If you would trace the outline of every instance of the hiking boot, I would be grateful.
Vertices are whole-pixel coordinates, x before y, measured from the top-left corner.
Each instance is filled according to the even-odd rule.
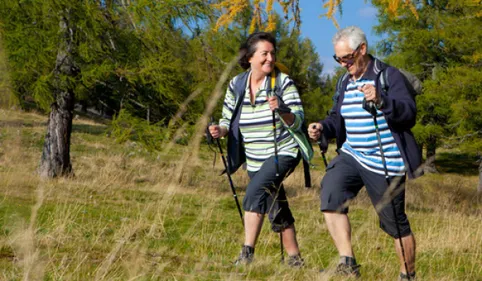
[[[302,259],[300,254],[296,254],[298,255],[290,256],[289,255],[288,260],[287,262],[288,266],[295,268],[302,268],[304,265],[304,260]]]
[[[334,273],[337,275],[349,276],[360,277],[360,273],[359,271],[360,265],[354,264],[352,265],[343,263],[339,263],[336,268]]]
[[[237,259],[234,263],[235,266],[244,265],[250,264],[253,260],[254,258],[254,248],[246,245],[243,245],[242,250],[238,258]]]
[[[416,281],[416,273],[414,272],[412,273],[407,274],[401,273],[400,274],[398,280],[399,281],[405,281],[407,280]]]

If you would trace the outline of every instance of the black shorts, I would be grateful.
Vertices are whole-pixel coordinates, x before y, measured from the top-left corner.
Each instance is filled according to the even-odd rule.
[[[320,194],[321,206],[321,211],[332,211],[340,213],[348,213],[348,202],[356,196],[363,186],[365,186],[372,203],[376,208],[380,223],[380,227],[391,236],[395,238],[403,237],[411,234],[410,225],[405,210],[405,176],[401,177],[389,177],[390,182],[395,181],[399,182],[390,194],[385,194],[388,188],[385,176],[370,171],[361,166],[353,157],[343,152],[330,162],[326,170],[326,174],[323,178],[321,184],[322,189]],[[397,225],[397,221],[400,229],[400,235],[398,234]]]
[[[279,177],[276,176],[275,156],[268,158],[257,172],[248,172],[250,179],[243,202],[243,210],[263,214],[268,214],[269,221],[271,222],[273,231],[278,232],[293,224],[295,221],[290,210],[283,185],[280,186],[281,181],[288,176],[295,168],[300,161],[300,157],[295,158],[288,156],[279,155]]]

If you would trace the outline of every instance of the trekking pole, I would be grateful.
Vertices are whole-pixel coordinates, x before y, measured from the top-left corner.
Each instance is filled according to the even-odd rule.
[[[320,133],[320,137],[317,141],[321,154],[325,167],[326,169],[328,165],[326,158],[325,153],[325,152],[327,148],[327,143],[326,138],[322,132]],[[316,125],[313,125],[312,128],[315,129],[316,129]]]
[[[377,111],[374,102],[366,102],[364,98],[363,103],[366,104],[366,108],[363,104],[363,108],[368,109],[367,111],[372,115],[375,127],[379,148],[381,155],[383,167],[384,167],[385,179],[388,187],[390,186],[390,182],[385,158],[384,153],[382,146],[381,138],[378,126],[377,117]],[[406,261],[404,248],[401,235],[400,227],[398,222],[395,204],[392,197],[391,202],[393,213],[395,218],[395,222],[399,239],[400,246],[401,248],[404,265],[408,279],[410,281],[410,274],[408,270],[408,266]]]
[[[276,179],[280,178],[279,177],[279,167],[277,146],[276,121],[275,117],[276,119],[275,113],[276,115],[276,110],[272,111],[272,124],[273,128],[274,144],[275,161],[276,173]],[[282,229],[280,232],[280,242],[281,260],[282,264],[284,261],[284,251],[283,240]],[[274,91],[275,77],[274,70],[271,74],[271,85],[272,91]],[[277,189],[277,193],[279,192],[279,188],[281,188],[281,183],[276,187]],[[274,198],[275,201],[278,198]]]
[[[236,204],[241,220],[244,229],[244,221],[240,205],[232,179],[230,174],[226,160],[220,143],[219,138],[216,138],[216,142],[222,159],[225,169],[230,185],[233,195]],[[208,135],[210,138],[208,137],[208,141],[213,138],[212,137],[208,131]],[[211,117],[211,121],[210,125],[214,124],[213,117]]]

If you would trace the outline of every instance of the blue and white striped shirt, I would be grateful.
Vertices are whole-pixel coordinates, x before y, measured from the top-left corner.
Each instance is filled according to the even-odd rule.
[[[345,91],[344,99],[341,108],[341,114],[345,121],[346,132],[347,136],[346,140],[340,149],[355,158],[363,167],[373,172],[384,175],[385,173],[380,152],[373,116],[362,107],[364,95],[358,88],[366,84],[375,85],[375,81],[362,77],[356,81],[350,80]],[[388,172],[389,176],[403,176],[405,173],[405,165],[398,147],[387,124],[386,120],[381,111],[377,110],[377,121]]]

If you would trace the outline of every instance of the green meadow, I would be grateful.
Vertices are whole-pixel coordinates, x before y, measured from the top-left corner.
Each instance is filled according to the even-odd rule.
[[[314,186],[310,189],[303,187],[302,165],[284,182],[295,219],[301,251],[307,265],[301,269],[293,269],[280,262],[279,239],[265,222],[257,247],[255,262],[248,266],[234,267],[232,263],[238,254],[243,240],[243,229],[226,176],[219,174],[224,168],[217,152],[216,157],[206,144],[202,144],[198,154],[193,156],[192,146],[174,144],[169,151],[153,152],[132,141],[117,143],[109,134],[109,126],[80,117],[74,119],[71,154],[75,176],[45,181],[40,179],[36,172],[41,154],[47,119],[44,115],[7,110],[0,110],[0,280],[344,280],[332,274],[338,257],[319,210],[319,183],[324,173],[321,157],[316,157],[312,174]],[[440,173],[428,175],[407,183],[407,210],[417,241],[417,280],[482,280],[482,213],[481,196],[476,193],[478,179],[477,164],[469,157],[454,150],[441,150],[436,158]],[[399,266],[391,239],[379,229],[376,214],[366,194],[364,190],[350,205],[355,253],[361,265],[361,280],[397,280]],[[246,173],[240,169],[233,177],[239,197],[243,197],[248,179]],[[328,154],[329,160],[336,155],[331,149]]]

